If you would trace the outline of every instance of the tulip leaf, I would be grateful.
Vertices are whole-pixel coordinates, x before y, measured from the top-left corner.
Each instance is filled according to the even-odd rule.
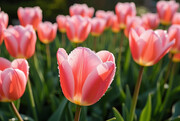
[[[180,116],[180,107],[179,109],[180,105],[180,101],[179,101],[175,103],[172,108],[172,116],[173,118],[179,116]]]
[[[112,118],[105,121],[116,121],[116,118],[114,117]]]
[[[143,110],[142,111],[141,115],[140,116],[140,120],[138,121],[150,121],[151,119],[151,95],[149,95],[147,101],[147,102]]]
[[[60,103],[58,108],[51,116],[48,120],[49,121],[60,121],[61,117],[62,114],[65,108],[67,101],[66,99],[63,99],[61,103]]]
[[[123,117],[121,115],[118,110],[114,107],[113,106],[113,111],[116,118],[116,121],[124,121]]]

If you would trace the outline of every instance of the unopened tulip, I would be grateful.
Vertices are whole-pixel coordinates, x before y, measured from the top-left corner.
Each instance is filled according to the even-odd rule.
[[[112,11],[108,11],[98,10],[96,13],[96,17],[101,18],[105,20],[106,20],[106,28],[109,28],[112,24],[112,18],[114,14]]]
[[[156,29],[159,25],[160,21],[158,15],[153,13],[148,13],[142,16],[142,18],[143,24],[146,29]]]
[[[91,21],[91,34],[94,36],[100,36],[103,32],[105,28],[106,24],[106,20],[99,18],[92,18]]]
[[[42,9],[41,11],[40,7],[34,7],[32,8],[28,7],[24,8],[20,7],[18,8],[18,12],[17,12],[20,23],[22,26],[25,26],[29,24],[33,26],[34,29],[38,29],[37,28],[39,24],[42,20]]]
[[[180,53],[176,53],[178,54],[173,55],[172,61],[175,62],[180,62]]]
[[[37,30],[38,36],[41,42],[45,44],[47,44],[51,42],[55,39],[57,31],[57,24],[56,23],[54,24],[50,23],[52,22],[47,22],[47,21],[43,23],[41,23],[39,24]]]
[[[129,16],[134,17],[132,16],[136,16],[136,7],[134,3],[133,2],[129,3],[128,2],[126,3],[120,3],[119,1],[115,7],[115,11],[118,18],[118,21],[121,29],[125,29],[126,27],[126,23],[128,15]]]
[[[63,92],[66,98],[70,101],[78,105],[86,106],[91,105],[97,102],[104,94],[110,85],[112,81],[115,74],[115,60],[113,54],[107,51],[101,51],[97,53],[95,53],[89,49],[87,48],[79,47],[75,49],[68,55],[66,52],[63,48],[59,48],[58,52],[57,53],[57,57],[59,68],[60,80],[60,84]]]
[[[71,6],[70,6],[69,10],[70,16],[79,15],[81,15],[83,17],[92,17],[94,13],[94,8],[92,7],[89,8],[87,5],[88,4],[75,4]]]
[[[5,28],[5,27],[1,22],[0,24],[0,46],[2,44],[3,40],[3,32]]]
[[[174,15],[172,20],[172,24],[176,24],[180,25],[180,13],[175,13],[175,15]]]
[[[0,23],[2,23],[5,27],[6,28],[7,28],[9,19],[8,14],[2,11],[0,13]]]
[[[0,58],[0,92],[0,101],[3,102],[10,102],[19,99],[24,93],[26,87],[27,81],[29,70],[28,62],[24,59],[15,59],[12,63],[6,59],[1,57]]]
[[[170,40],[166,32],[162,30],[158,30],[154,31],[153,30],[149,30],[142,32],[139,36],[134,29],[131,29],[129,36],[129,42],[130,48],[132,55],[133,58],[135,62],[142,66],[151,66],[157,63],[164,55],[168,53],[170,49],[173,45],[176,42],[174,41],[170,41]]]
[[[76,16],[72,16],[72,17],[67,19],[66,27],[67,35],[68,39],[72,42],[77,43],[82,43],[88,36],[91,30],[91,24],[89,18],[85,17],[84,18],[78,15],[74,15]]]
[[[67,18],[70,16],[59,15],[56,17],[57,25],[58,23],[58,28],[61,33],[65,33],[66,31],[66,24]]]
[[[24,58],[28,59],[29,58],[34,54],[35,50],[36,39],[36,35],[35,31],[31,25],[27,25],[26,27],[20,26],[22,25],[18,25],[16,26],[11,26],[7,28],[9,29],[4,30],[4,40],[6,48],[11,56],[15,57],[16,58]]]
[[[179,7],[179,4],[172,0],[173,1],[161,1],[157,2],[156,6],[158,15],[159,15],[160,20],[161,24],[165,25],[169,25],[171,22],[174,15],[177,11]]]
[[[129,37],[129,33],[132,28],[136,29],[134,28],[141,26],[143,27],[143,22],[141,18],[136,16],[134,17],[128,17],[127,19],[127,23],[126,27],[124,31],[124,35],[125,33],[126,37]]]
[[[117,33],[120,31],[120,28],[118,20],[116,15],[115,14],[112,18],[112,25],[111,26],[112,32]]]
[[[172,47],[170,52],[173,53],[180,53],[180,25],[173,25],[169,27],[168,31],[168,35],[171,41],[175,40],[175,43],[173,47]]]

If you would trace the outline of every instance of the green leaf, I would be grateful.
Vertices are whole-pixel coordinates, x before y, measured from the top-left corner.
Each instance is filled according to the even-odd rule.
[[[149,95],[148,98],[147,102],[143,110],[142,111],[141,115],[140,116],[140,120],[138,121],[150,121],[151,119],[151,95]]]
[[[118,110],[114,107],[113,106],[113,111],[116,118],[116,121],[124,121],[123,117],[121,115]]]
[[[180,101],[179,101],[175,103],[172,108],[172,118],[174,118],[178,116],[180,116],[180,107],[179,109],[180,105]]]
[[[60,121],[61,116],[65,108],[67,101],[66,99],[63,99],[58,108],[51,116],[48,120],[49,121]]]
[[[112,118],[105,121],[116,121],[116,118],[114,117]]]

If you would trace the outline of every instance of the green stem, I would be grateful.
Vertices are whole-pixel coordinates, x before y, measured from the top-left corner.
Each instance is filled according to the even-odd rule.
[[[165,97],[160,110],[161,112],[159,117],[161,121],[161,119],[162,119],[165,112],[167,108],[168,104],[168,102],[169,98],[173,83],[174,76],[175,74],[175,69],[176,71],[175,67],[176,69],[176,64],[174,63],[172,63],[172,66],[170,78],[168,86],[168,89],[166,93]]]
[[[27,84],[28,88],[28,92],[30,100],[31,107],[33,112],[33,115],[36,121],[38,121],[36,110],[34,99],[32,91],[30,79],[29,81],[29,78]]]
[[[173,54],[170,54],[170,59],[167,70],[164,80],[164,84],[167,82],[171,69],[173,63],[172,58],[173,58]]]
[[[136,84],[133,96],[132,104],[131,105],[130,114],[129,121],[133,121],[133,119],[134,115],[137,102],[138,97],[141,84],[142,77],[144,68],[145,67],[141,66],[140,69],[138,78]]]
[[[23,121],[23,120],[15,106],[13,102],[10,102],[10,104],[15,114],[19,121]]]
[[[66,44],[65,40],[66,42],[65,37],[65,33],[62,33],[61,38],[62,36],[61,40],[62,38],[62,45],[64,48]]]
[[[77,105],[76,107],[76,111],[74,121],[79,121],[80,117],[81,110],[81,106]]]
[[[47,56],[46,54],[47,58],[47,65],[48,69],[51,69],[51,56],[50,51],[49,44],[46,44],[46,52]]]
[[[99,37],[94,36],[94,41],[93,45],[94,47],[94,51],[96,51],[96,47],[97,39]]]

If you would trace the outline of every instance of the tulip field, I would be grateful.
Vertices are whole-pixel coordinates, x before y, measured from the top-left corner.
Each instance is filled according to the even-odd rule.
[[[180,121],[180,25],[180,3],[177,1],[157,1],[156,6],[156,13],[147,12],[142,14],[137,12],[137,6],[132,2],[118,2],[114,7],[114,11],[95,10],[93,7],[86,4],[81,4],[75,3],[69,7],[69,14],[64,16],[61,12],[54,20],[57,22],[51,22],[43,19],[43,12],[40,6],[28,7],[19,7],[17,10],[18,24],[12,26],[9,22],[10,17],[1,7],[0,12],[0,121],[98,121]]]

